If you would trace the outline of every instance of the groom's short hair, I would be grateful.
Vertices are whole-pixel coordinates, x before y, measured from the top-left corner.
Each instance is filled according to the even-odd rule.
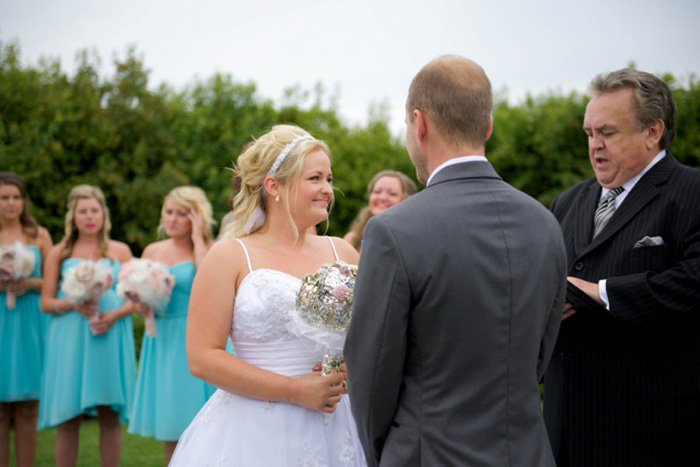
[[[474,145],[483,145],[487,138],[491,115],[492,103],[492,95],[491,84],[483,69],[473,61],[456,55],[444,55],[425,65],[414,78],[410,86],[406,105],[407,115],[412,119],[413,109],[418,109],[425,113],[448,144],[455,145],[469,144]]]

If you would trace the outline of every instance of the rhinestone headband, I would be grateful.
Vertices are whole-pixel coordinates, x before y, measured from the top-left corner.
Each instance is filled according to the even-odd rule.
[[[266,219],[266,214],[261,205],[264,201],[266,194],[265,189],[263,185],[262,192],[262,199],[251,215],[247,220],[244,226],[244,230],[247,235],[253,232],[260,228],[264,223]],[[267,174],[267,176],[274,176],[277,171],[286,158],[297,145],[303,141],[316,139],[310,135],[306,134],[297,137],[290,142],[277,157]]]
[[[313,136],[306,134],[308,135],[302,135],[297,137],[290,142],[277,157],[275,161],[270,169],[267,174],[269,176],[274,176],[277,171],[286,158],[297,145],[303,141],[308,140],[314,140]]]

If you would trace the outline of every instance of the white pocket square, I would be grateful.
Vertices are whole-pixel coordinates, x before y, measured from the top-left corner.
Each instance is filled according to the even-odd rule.
[[[637,241],[632,248],[638,248],[664,245],[665,243],[662,237],[658,236],[651,237],[649,236],[644,236],[641,240]]]

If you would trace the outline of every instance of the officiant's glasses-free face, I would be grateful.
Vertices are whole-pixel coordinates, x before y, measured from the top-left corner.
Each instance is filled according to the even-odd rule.
[[[632,89],[625,88],[615,91],[602,93],[593,97],[587,106],[584,118],[583,128],[588,137],[589,155],[592,167],[599,183],[606,188],[616,188],[627,182],[642,170],[658,152],[658,144],[663,128],[662,122],[659,130],[658,125],[652,125],[644,129],[640,129],[635,112],[634,94]]]

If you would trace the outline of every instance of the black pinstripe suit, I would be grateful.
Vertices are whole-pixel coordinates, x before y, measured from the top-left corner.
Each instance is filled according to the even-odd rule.
[[[639,180],[599,236],[592,242],[593,220],[601,189],[595,178],[583,182],[566,191],[553,202],[551,209],[562,225],[569,264],[569,275],[593,282],[606,278],[610,313],[578,313],[563,322],[553,356],[545,376],[544,413],[552,447],[561,464],[589,466],[620,465],[648,465],[659,466],[700,465],[700,170],[681,165],[668,151],[666,156]],[[636,242],[646,235],[663,237],[665,245],[633,248]]]

